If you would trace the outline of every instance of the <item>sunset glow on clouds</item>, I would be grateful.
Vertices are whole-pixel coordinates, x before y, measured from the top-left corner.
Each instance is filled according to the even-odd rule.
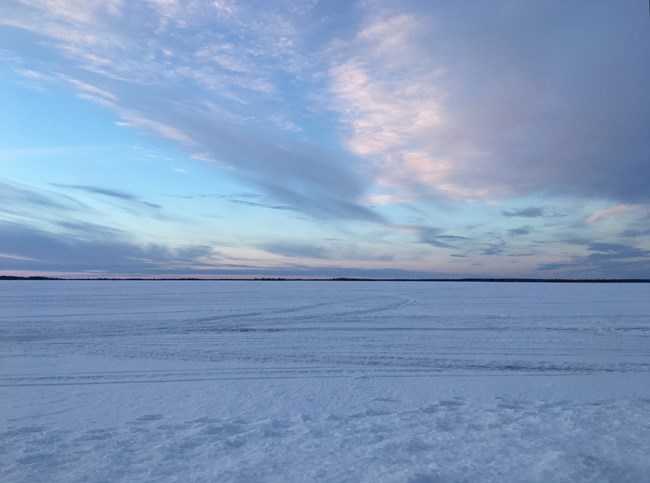
[[[545,277],[650,277],[650,37],[646,2],[640,0],[556,2],[500,1],[474,2],[348,1],[10,0],[0,3],[0,47],[3,108],[0,117],[0,272],[6,274],[64,274],[88,276],[174,276]]]

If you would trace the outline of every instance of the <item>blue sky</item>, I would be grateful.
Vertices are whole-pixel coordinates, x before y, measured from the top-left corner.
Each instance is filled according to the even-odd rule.
[[[32,0],[4,0],[0,10],[0,274],[93,276],[504,277],[650,278],[650,33],[647,1],[436,1]]]

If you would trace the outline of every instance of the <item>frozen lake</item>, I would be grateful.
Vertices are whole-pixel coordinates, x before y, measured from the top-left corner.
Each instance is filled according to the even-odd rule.
[[[650,284],[428,283],[421,282],[103,281],[4,281],[0,283],[0,479],[4,481],[381,481],[392,482],[529,481],[552,482],[585,481],[650,482]]]

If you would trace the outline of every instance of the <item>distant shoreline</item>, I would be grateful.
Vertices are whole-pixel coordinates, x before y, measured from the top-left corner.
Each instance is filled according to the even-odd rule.
[[[555,279],[533,278],[367,278],[345,277],[317,278],[250,277],[246,278],[197,278],[189,277],[167,278],[112,277],[96,277],[92,278],[31,276],[27,277],[19,276],[0,276],[0,281],[17,280],[30,281],[268,281],[285,282],[300,281],[321,282],[326,281],[349,282],[480,282],[503,283],[650,283],[650,279]]]

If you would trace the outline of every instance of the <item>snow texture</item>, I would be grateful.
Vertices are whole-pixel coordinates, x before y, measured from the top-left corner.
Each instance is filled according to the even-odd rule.
[[[157,481],[282,482],[293,481],[366,482],[650,482],[650,284],[524,284],[504,283],[184,281],[130,282],[104,281],[8,281],[0,283],[0,481]]]

